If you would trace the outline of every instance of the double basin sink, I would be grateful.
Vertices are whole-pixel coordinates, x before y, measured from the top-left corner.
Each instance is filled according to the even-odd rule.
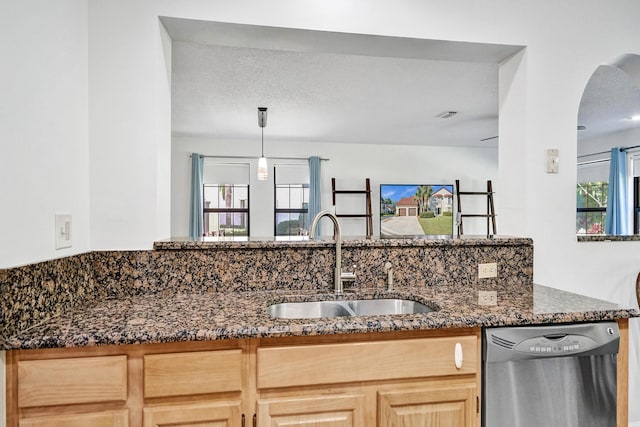
[[[409,314],[428,313],[437,310],[422,303],[411,300],[403,299],[386,298],[384,299],[363,299],[355,300],[292,302],[286,302],[270,305],[267,309],[268,314],[274,317],[290,319],[327,318],[336,317],[344,317]]]

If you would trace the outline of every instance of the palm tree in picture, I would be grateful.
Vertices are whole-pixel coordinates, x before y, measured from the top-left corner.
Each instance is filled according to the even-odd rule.
[[[419,214],[426,212],[428,209],[428,201],[434,191],[430,185],[419,185],[414,196],[414,198],[418,203],[419,206],[418,213]]]

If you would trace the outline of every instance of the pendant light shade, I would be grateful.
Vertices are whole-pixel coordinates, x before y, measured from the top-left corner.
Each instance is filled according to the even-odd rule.
[[[258,161],[257,177],[259,181],[264,181],[268,179],[268,170],[267,159],[264,157],[260,157]]]
[[[257,176],[258,180],[263,181],[268,180],[268,169],[267,160],[264,154],[264,127],[266,127],[267,119],[267,107],[258,107],[258,124],[262,131],[261,142],[261,156],[258,161],[258,165]]]

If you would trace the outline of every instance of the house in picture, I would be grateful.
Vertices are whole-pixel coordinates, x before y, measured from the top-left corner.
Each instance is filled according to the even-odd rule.
[[[453,212],[453,195],[451,188],[443,187],[433,193],[429,200],[429,210],[433,211],[436,215],[440,215],[446,212]]]
[[[396,204],[396,211],[395,216],[418,216],[418,203],[413,196],[409,197],[405,197],[399,200]]]

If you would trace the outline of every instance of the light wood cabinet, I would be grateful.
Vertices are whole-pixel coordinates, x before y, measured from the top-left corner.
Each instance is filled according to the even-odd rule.
[[[286,397],[258,400],[257,409],[258,413],[257,426],[281,427],[290,426],[321,427],[365,427],[365,396],[361,394],[346,394],[344,395],[325,395],[298,397]]]
[[[258,426],[391,426],[420,427],[479,426],[480,354],[479,332],[452,336],[440,336],[436,337],[295,346],[263,347],[257,349],[257,382],[258,394],[265,398],[258,401]],[[462,358],[456,363],[456,346]]]
[[[73,358],[63,358],[47,360],[26,360],[17,362],[18,390],[18,404],[20,408],[84,403],[93,402],[126,401],[127,395],[127,356],[116,356]]]
[[[183,353],[153,354],[144,356],[144,397],[148,398],[228,392],[241,391],[242,387],[242,351],[238,349],[232,350],[206,351]]]
[[[478,425],[476,390],[475,383],[450,383],[442,385],[435,384],[425,388],[387,391],[379,391],[377,400],[378,422],[378,427],[390,427],[394,426],[413,427],[471,426]]]
[[[129,416],[127,410],[119,410],[117,411],[108,411],[96,413],[87,413],[63,415],[53,415],[23,419],[19,422],[20,427],[85,427],[89,426],[94,427],[129,427]]]
[[[240,426],[242,421],[241,408],[241,401],[232,401],[230,402],[208,402],[191,404],[163,405],[155,407],[144,407],[144,427],[231,427]]]
[[[241,426],[252,427],[255,414],[258,427],[400,426],[441,427],[457,426],[476,427],[480,424],[481,357],[480,328],[325,336],[234,340],[11,351],[6,353],[7,397],[7,427],[144,427]],[[619,426],[626,425],[628,354],[627,321],[620,322],[621,341],[618,359],[618,389]],[[462,350],[463,359],[456,364],[456,345]]]

